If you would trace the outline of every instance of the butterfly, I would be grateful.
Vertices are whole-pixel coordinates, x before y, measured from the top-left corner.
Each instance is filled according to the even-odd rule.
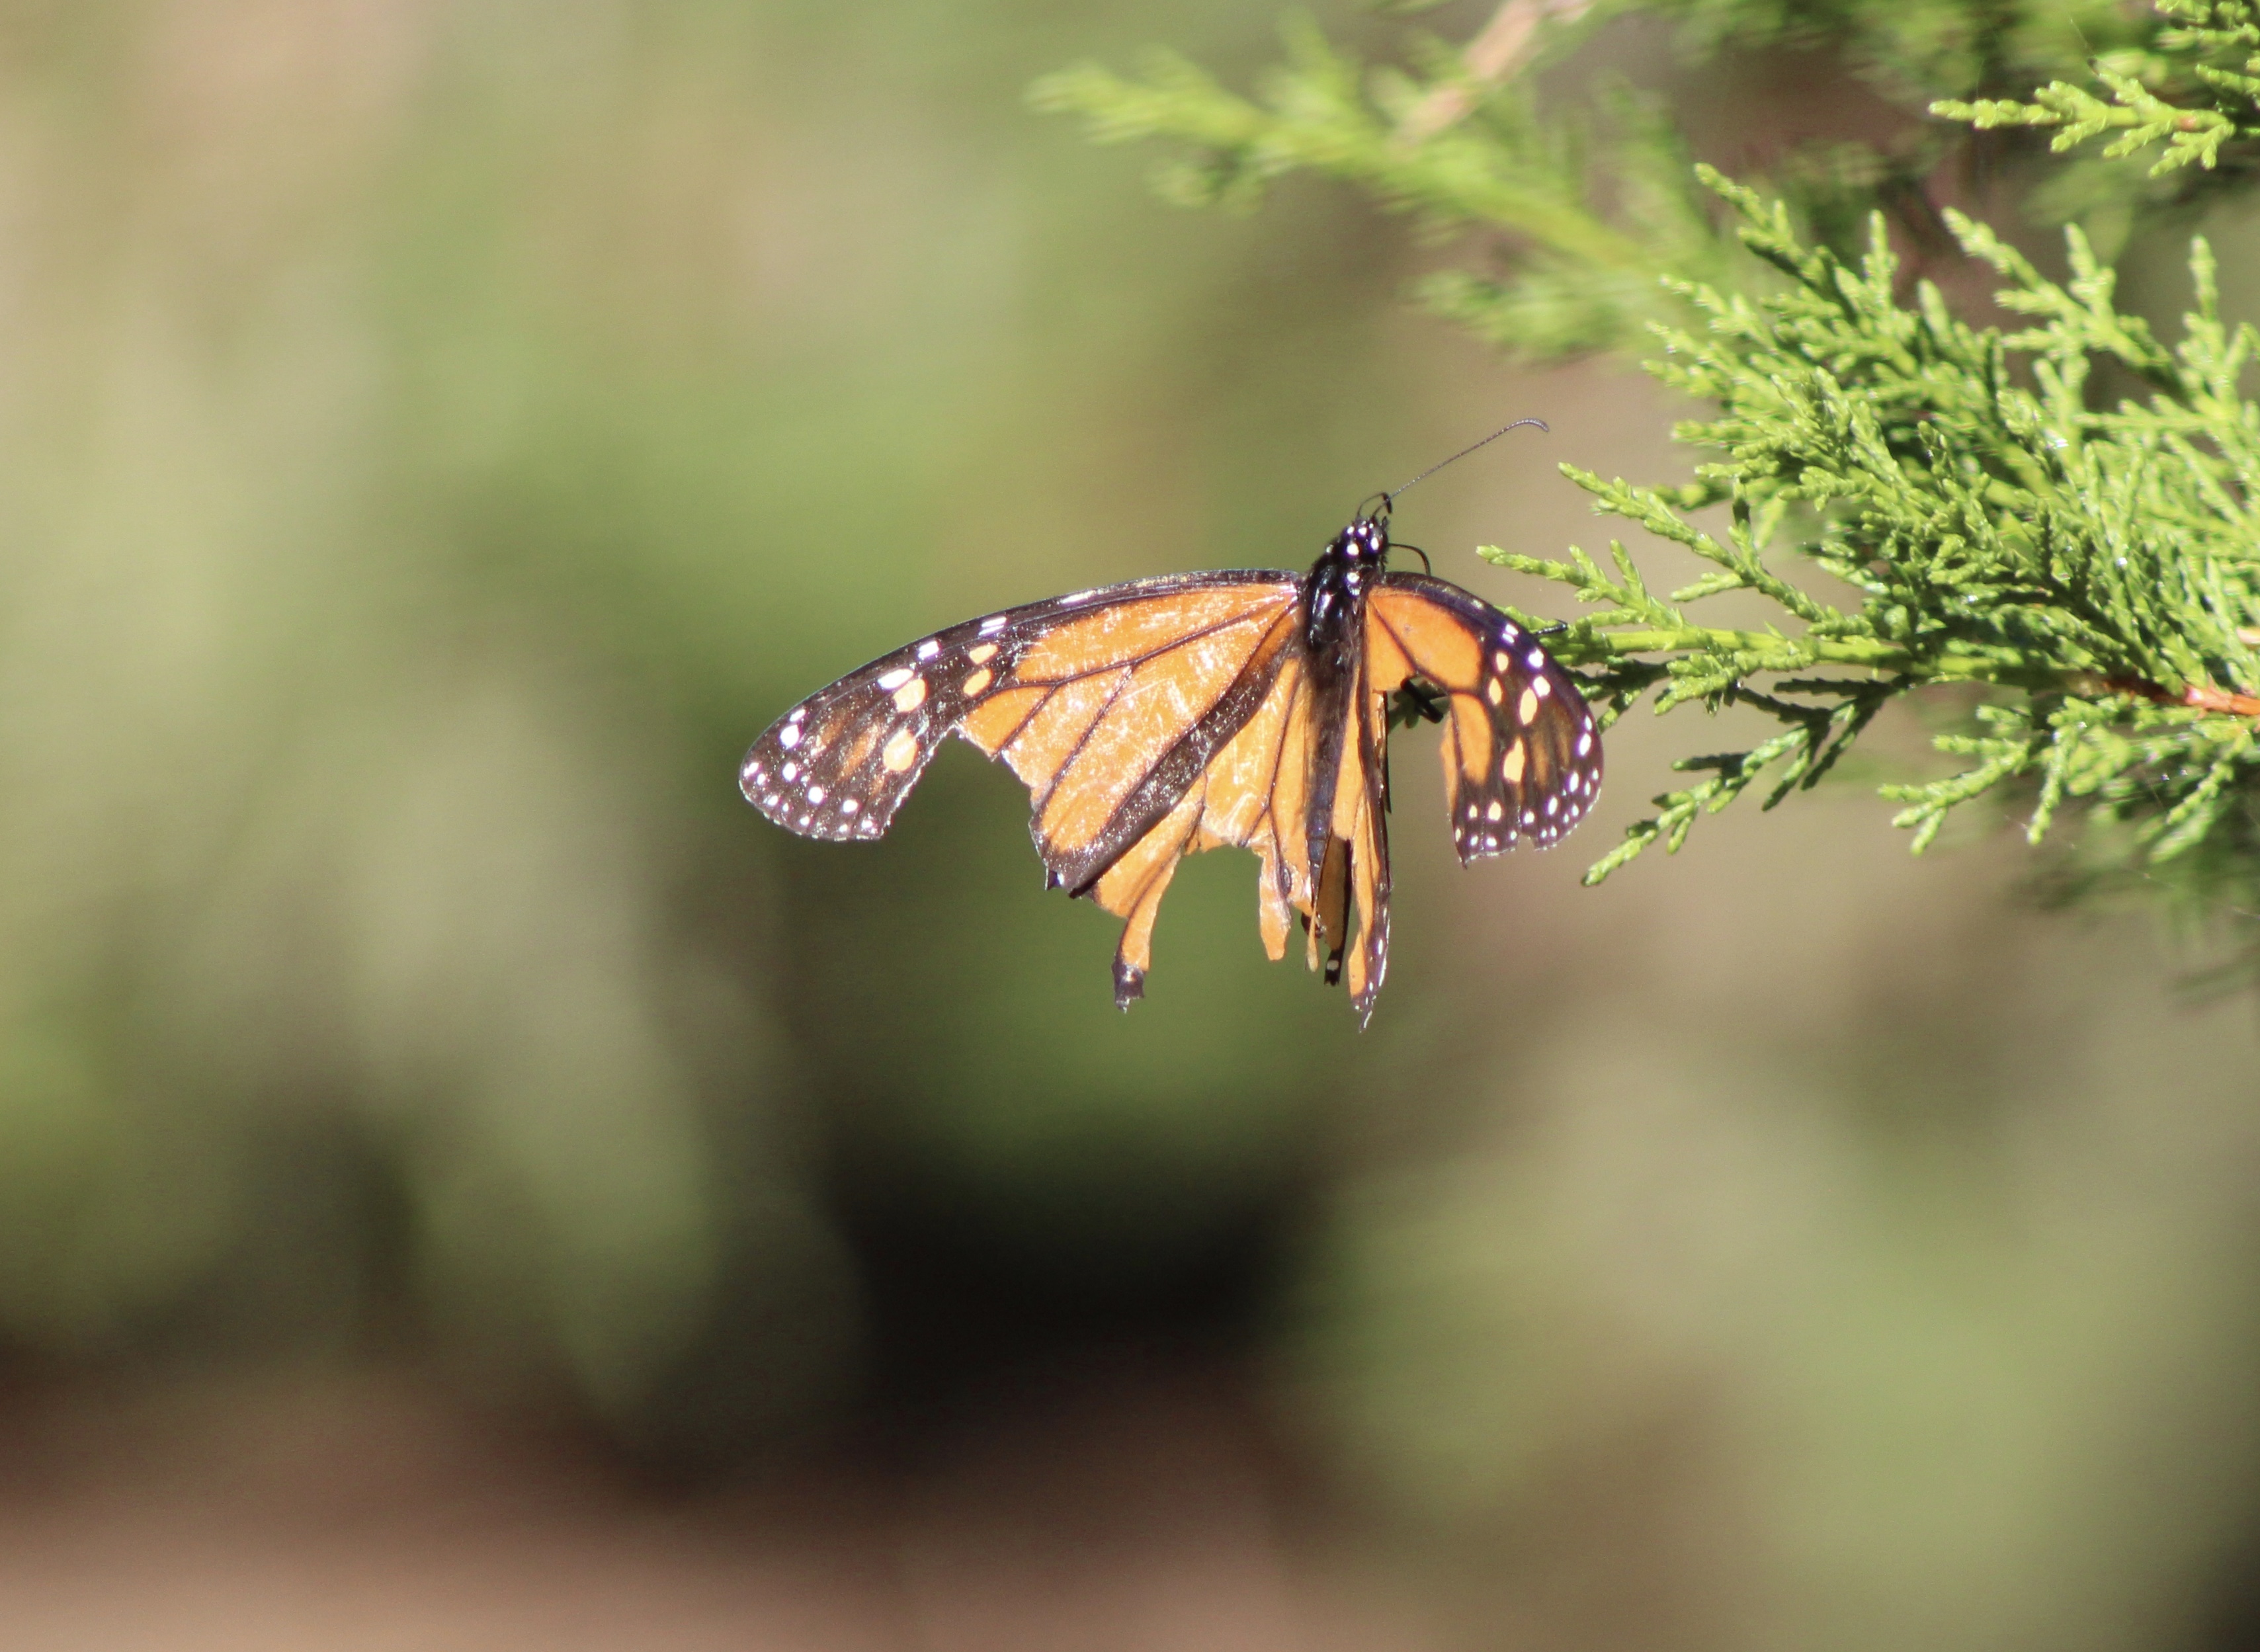
[[[1388,742],[1395,722],[1441,721],[1445,790],[1454,842],[1463,865],[1526,841],[1548,847],[1584,819],[1599,791],[1603,760],[1596,719],[1575,682],[1525,627],[1470,592],[1428,574],[1389,569],[1391,494],[1336,533],[1308,572],[1237,570],[1159,576],[1062,596],[956,625],[869,663],[793,706],[753,744],[740,770],[742,794],[770,820],[805,837],[842,841],[881,837],[945,737],[953,732],[1011,768],[1032,791],[1032,832],[1048,882],[1126,919],[1112,968],[1118,1007],[1142,996],[1155,917],[1175,869],[1185,855],[1222,846],[1247,847],[1260,857],[1259,933],[1269,958],[1279,961],[1298,916],[1311,967],[1346,984],[1362,1026],[1369,1020],[1386,970],[1389,941]]]

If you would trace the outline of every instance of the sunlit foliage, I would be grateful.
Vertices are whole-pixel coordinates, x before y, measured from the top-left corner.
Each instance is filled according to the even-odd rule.
[[[2250,127],[2260,33],[2246,5],[2185,0],[2139,18],[2118,8],[1656,6],[1594,9],[1509,2],[1461,55],[1420,42],[1407,68],[1362,69],[1305,32],[1251,102],[1170,58],[1135,82],[1084,67],[1041,83],[1039,104],[1084,113],[1102,139],[1161,135],[1185,147],[1160,180],[1173,199],[1235,205],[1298,168],[1347,180],[1442,227],[1475,225],[1511,237],[1490,268],[1462,266],[1426,282],[1422,298],[1484,338],[1529,355],[1662,347],[1649,370],[1716,411],[1677,432],[1699,455],[1691,483],[1660,489],[1564,468],[1607,511],[1712,566],[1668,598],[1652,594],[1620,545],[1610,561],[1490,552],[1501,564],[1565,584],[1603,610],[1576,623],[1563,654],[1601,668],[1591,684],[1618,715],[1654,688],[1656,708],[1754,706],[1782,728],[1751,748],[1679,761],[1706,778],[1671,793],[1588,874],[1596,882],[1656,841],[1676,850],[1695,820],[1756,787],[1771,805],[1826,775],[1891,700],[1949,683],[1976,688],[1938,744],[1957,772],[1886,784],[1920,851],[1955,808],[1988,795],[2016,796],[2034,842],[2077,812],[2093,872],[2154,875],[2181,860],[2216,897],[2244,882],[2239,845],[2256,766],[2251,487],[2260,477],[2260,412],[2239,388],[2256,335],[2219,317],[2210,250],[2192,247],[2198,300],[2173,346],[2115,304],[2113,271],[2080,226],[2069,230],[2067,279],[2054,281],[1985,223],[1924,201],[1922,212],[2002,283],[1995,302],[2026,323],[2012,331],[1962,319],[1933,279],[1911,280],[1892,232],[1971,127],[2056,126],[2058,150],[2111,132],[2106,161],[2151,151],[2156,167],[2234,169]],[[1786,160],[1770,195],[1690,164],[1676,131],[1627,96],[1606,121],[1548,111],[1527,70],[1575,45],[1603,11],[1668,13],[1699,49],[1726,34],[1796,44],[1833,36],[1849,61],[1899,99],[1935,111],[1893,139],[1838,147],[1823,168]],[[2163,202],[2145,176],[2092,169],[2031,175],[2035,211],[2072,206],[2115,247],[2135,217]],[[2027,100],[1948,97],[2073,71],[2098,38],[2114,50],[2092,70],[2109,101],[2056,78]],[[1702,625],[1690,605],[1731,591],[1758,597],[1777,618],[1757,628]],[[1817,569],[1857,593],[1848,606],[1799,579]],[[1719,532],[1690,517],[1725,506]]]

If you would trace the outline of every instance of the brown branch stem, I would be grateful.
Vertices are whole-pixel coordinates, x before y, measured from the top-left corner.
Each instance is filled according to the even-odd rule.
[[[1547,20],[1571,22],[1589,9],[1592,0],[1505,0],[1462,52],[1463,77],[1434,87],[1399,123],[1394,139],[1405,147],[1415,147],[1464,118],[1487,89],[1506,81],[1531,54],[1539,26]]]
[[[2158,704],[2185,706],[2209,713],[2260,719],[2260,697],[2206,684],[2188,684],[2178,692],[2145,679],[2128,676],[2106,677],[2104,686],[2113,690],[2138,694]]]

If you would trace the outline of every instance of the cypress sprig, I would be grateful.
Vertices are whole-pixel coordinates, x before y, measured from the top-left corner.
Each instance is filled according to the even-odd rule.
[[[1475,226],[1510,233],[1517,254],[1505,269],[1448,271],[1424,282],[1420,296],[1429,308],[1498,343],[1540,357],[1623,345],[1669,310],[1661,277],[1718,278],[1727,253],[1671,123],[1627,92],[1606,93],[1598,102],[1605,134],[1591,121],[1543,121],[1519,87],[1491,89],[1468,117],[1429,131],[1424,111],[1470,95],[1457,59],[1433,46],[1417,53],[1420,67],[1369,69],[1336,50],[1307,22],[1284,29],[1286,61],[1262,77],[1255,98],[1240,97],[1176,54],[1156,53],[1134,79],[1086,63],[1043,78],[1030,89],[1035,108],[1083,116],[1093,140],[1107,144],[1161,137],[1180,147],[1154,175],[1156,191],[1178,204],[1250,210],[1277,179],[1303,170],[1359,186],[1389,208],[1414,212],[1434,230]]]
[[[2129,46],[2092,60],[2090,70],[2101,92],[2059,78],[2040,88],[2029,98],[1942,99],[1931,104],[1932,113],[1986,130],[2016,126],[2054,129],[2051,148],[2062,154],[2108,134],[2104,158],[2121,159],[2159,147],[2149,172],[2155,177],[2192,166],[2207,171],[2220,166],[2225,148],[2260,138],[2260,12],[2246,0],[2156,0],[2155,11],[2166,24],[2146,46]]]
[[[1882,220],[1857,268],[1798,241],[1779,204],[1706,171],[1741,218],[1743,242],[1790,279],[1784,290],[1758,298],[1680,284],[1706,329],[1658,329],[1667,353],[1649,367],[1665,383],[1717,404],[1716,417],[1680,426],[1679,439],[1709,454],[1691,487],[1658,490],[1563,467],[1604,512],[1630,520],[1712,568],[1666,599],[1650,594],[1622,544],[1611,545],[1612,574],[1579,550],[1566,562],[1486,549],[1495,563],[1567,585],[1600,609],[1556,645],[1563,658],[1599,668],[1593,686],[1613,717],[1656,683],[1656,707],[1749,705],[1785,726],[1747,751],[1681,760],[1709,778],[1656,799],[1658,811],[1588,874],[1596,882],[1658,840],[1676,850],[1699,813],[1715,812],[1769,776],[1768,807],[1818,781],[1892,699],[1942,683],[1982,684],[1992,698],[1936,745],[1966,764],[1944,780],[1885,787],[1920,850],[1956,809],[2027,775],[2040,782],[2027,833],[2036,842],[2072,801],[2135,824],[2132,852],[2151,863],[2186,852],[2252,783],[2256,624],[2251,485],[2260,476],[2260,412],[2234,389],[2256,336],[2219,321],[2210,251],[2195,246],[2198,306],[2174,350],[2113,305],[2113,282],[2076,229],[2068,232],[2071,280],[2052,283],[1979,224],[1949,218],[1965,249],[2006,278],[1999,302],[2037,324],[2009,334],[1957,320],[1927,282],[1902,304]],[[1777,627],[1713,627],[1689,618],[1695,604],[1732,590],[1752,592],[1782,611]],[[2149,401],[2091,411],[2085,392],[2099,359],[2111,360],[2153,387]],[[1856,607],[1829,603],[1780,572],[1775,545],[1794,524],[1793,554],[1852,589]],[[1695,526],[1686,512],[1721,503],[1730,507],[1723,536]]]

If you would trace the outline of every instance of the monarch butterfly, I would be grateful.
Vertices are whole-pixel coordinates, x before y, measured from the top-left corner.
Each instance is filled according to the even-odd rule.
[[[1234,570],[1152,577],[1055,597],[952,626],[868,664],[792,707],[753,744],[740,769],[740,790],[767,818],[800,835],[838,841],[881,837],[945,736],[954,732],[1012,768],[1033,795],[1033,833],[1048,882],[1126,919],[1112,967],[1119,1008],[1142,996],[1158,904],[1184,855],[1219,846],[1248,847],[1260,855],[1259,930],[1270,959],[1283,958],[1294,913],[1301,915],[1310,966],[1347,984],[1361,1026],[1370,1019],[1389,952],[1386,747],[1394,721],[1441,721],[1444,782],[1455,846],[1463,864],[1528,841],[1548,847],[1584,817],[1599,791],[1603,762],[1596,721],[1574,681],[1526,629],[1474,594],[1433,576],[1389,569],[1391,493],[1330,540],[1309,571]]]

